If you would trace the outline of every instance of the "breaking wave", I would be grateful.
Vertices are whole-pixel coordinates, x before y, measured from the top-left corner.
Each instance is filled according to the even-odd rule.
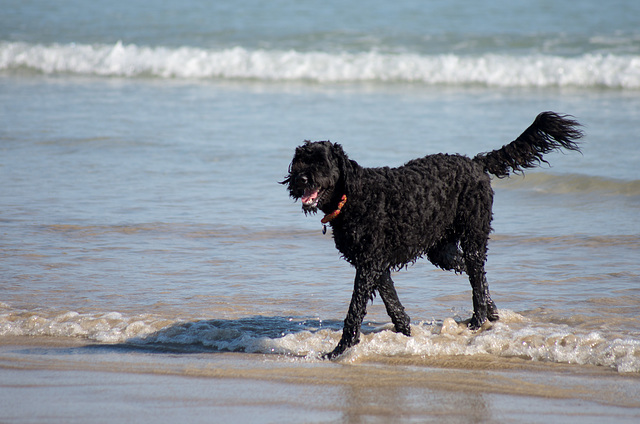
[[[383,53],[374,51],[355,53],[308,52],[272,50],[251,50],[241,47],[215,50],[190,47],[175,48],[138,46],[119,42],[114,45],[55,44],[48,45],[17,42],[0,42],[0,71],[20,72],[24,70],[46,74],[69,74],[114,77],[142,77],[188,79],[249,79],[265,81],[355,82],[407,82],[434,85],[478,85],[504,87],[575,87],[629,89],[640,89],[640,56],[590,53],[575,57],[568,57],[538,54],[518,56],[499,54],[462,55],[452,54],[429,55],[405,53]]]
[[[59,313],[11,310],[6,308],[0,315],[0,336],[41,336],[83,338],[102,343],[117,343],[149,348],[185,351],[226,351],[284,355],[317,359],[322,353],[330,351],[337,343],[341,334],[341,322],[316,319],[259,316],[230,320],[175,320],[152,315],[128,315],[117,312],[88,314],[71,311]],[[577,329],[565,324],[534,322],[512,311],[500,310],[501,320],[484,331],[474,332],[449,317],[442,322],[422,322],[412,324],[412,337],[394,333],[388,325],[366,324],[363,328],[362,342],[343,356],[341,360],[351,362],[384,357],[431,357],[490,355],[498,357],[519,358],[542,362],[605,366],[623,373],[640,373],[640,336],[632,334],[622,334],[604,329],[596,331]]]

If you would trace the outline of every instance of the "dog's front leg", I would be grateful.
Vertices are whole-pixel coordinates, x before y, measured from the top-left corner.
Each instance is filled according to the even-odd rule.
[[[383,273],[377,282],[376,287],[383,301],[388,314],[393,322],[395,331],[403,334],[407,336],[411,336],[410,323],[410,318],[407,314],[399,299],[396,291],[394,287],[394,283],[391,278],[390,271],[388,270],[384,273]]]
[[[323,358],[328,359],[333,359],[345,352],[349,348],[355,345],[359,342],[360,332],[361,325],[366,314],[367,303],[373,296],[375,282],[380,275],[369,270],[357,269],[354,285],[354,289],[348,313],[344,323],[342,336],[336,348],[331,352],[324,355]]]

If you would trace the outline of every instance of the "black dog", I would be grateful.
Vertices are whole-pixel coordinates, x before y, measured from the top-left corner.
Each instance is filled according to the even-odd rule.
[[[489,173],[501,178],[545,162],[543,155],[559,148],[580,151],[576,141],[584,134],[577,128],[580,124],[566,116],[545,111],[514,141],[498,150],[477,155],[474,159],[459,155],[437,154],[413,160],[398,168],[364,168],[348,158],[340,145],[325,141],[304,144],[296,149],[287,177],[280,183],[286,185],[292,198],[301,199],[304,212],[315,212],[319,209],[326,214],[322,222],[331,225],[336,246],[346,260],[356,268],[354,290],[339,345],[326,358],[334,358],[359,341],[360,327],[366,312],[367,303],[378,291],[397,332],[410,336],[410,320],[399,300],[389,271],[400,269],[426,255],[432,263],[443,269],[468,274],[472,288],[474,313],[467,326],[476,330],[487,320],[498,320],[498,311],[490,296],[484,268],[492,217],[493,194]]]

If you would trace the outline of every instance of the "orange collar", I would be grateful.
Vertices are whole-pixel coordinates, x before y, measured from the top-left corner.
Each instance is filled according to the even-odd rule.
[[[346,195],[343,195],[340,201],[336,210],[330,213],[325,215],[323,219],[322,217],[321,223],[325,224],[331,221],[337,217],[341,212],[341,210],[344,206],[346,203],[347,199]]]

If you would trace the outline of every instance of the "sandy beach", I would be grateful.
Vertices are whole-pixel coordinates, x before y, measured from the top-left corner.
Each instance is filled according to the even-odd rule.
[[[0,422],[7,423],[192,422],[329,423],[391,422],[405,423],[416,422],[462,423],[467,422],[569,423],[636,422],[640,417],[640,378],[636,375],[623,375],[601,367],[563,365],[490,357],[395,358],[386,360],[349,362],[348,358],[337,362],[318,361],[274,355],[229,353],[178,353],[165,350],[142,349],[131,346],[90,344],[75,340],[12,337],[0,339]]]

